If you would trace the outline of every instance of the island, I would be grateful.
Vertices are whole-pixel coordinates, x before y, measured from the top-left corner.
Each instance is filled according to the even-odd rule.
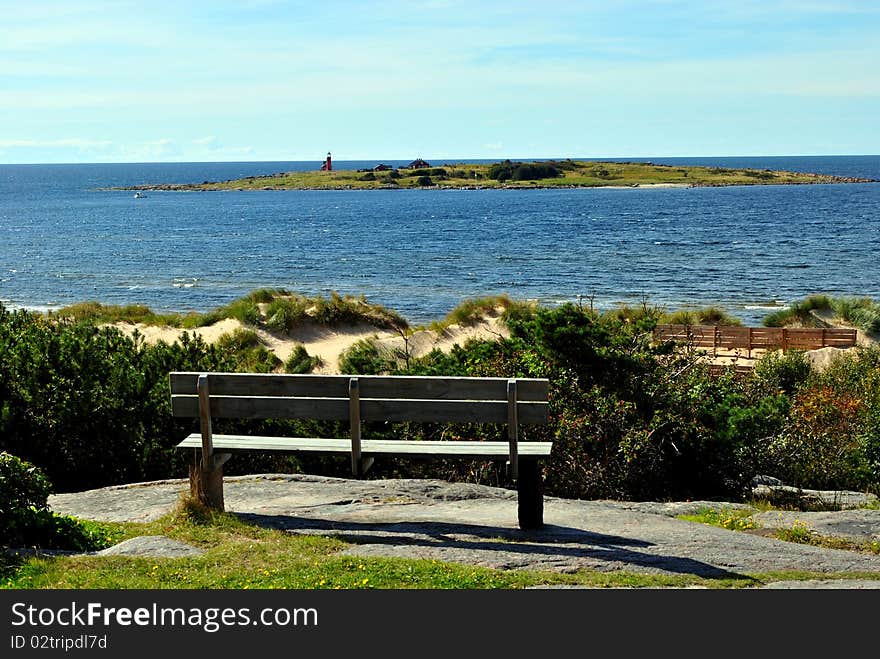
[[[393,167],[380,163],[371,169],[347,170],[317,169],[313,171],[294,171],[222,181],[206,181],[199,183],[171,183],[145,184],[112,189],[190,191],[407,189],[420,188],[469,189],[501,188],[508,189],[540,188],[651,187],[697,187],[742,185],[862,183],[877,182],[870,179],[763,169],[734,169],[719,167],[666,165],[645,162],[579,161],[567,159],[527,162],[506,160],[490,164],[461,163],[432,166],[421,159],[406,167]]]

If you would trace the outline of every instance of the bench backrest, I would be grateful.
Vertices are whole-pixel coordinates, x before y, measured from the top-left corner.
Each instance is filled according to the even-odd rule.
[[[525,379],[446,377],[254,374],[175,372],[170,374],[172,416],[196,418],[200,416],[198,383],[200,375],[207,375],[211,417],[255,419],[284,418],[304,418],[324,420],[351,420],[351,399],[358,400],[360,421],[470,422],[509,423],[510,405],[515,404],[515,418],[519,424],[539,424],[548,422],[548,381],[544,379]]]
[[[303,418],[325,420],[348,420],[350,424],[352,472],[360,476],[365,469],[361,457],[361,426],[364,421],[388,421],[505,423],[508,427],[509,461],[512,478],[518,478],[518,425],[546,423],[549,419],[548,402],[549,381],[545,379],[527,379],[395,376],[301,375],[174,372],[170,374],[172,413],[175,417],[200,417],[203,465],[205,469],[213,468],[212,417],[254,419]]]

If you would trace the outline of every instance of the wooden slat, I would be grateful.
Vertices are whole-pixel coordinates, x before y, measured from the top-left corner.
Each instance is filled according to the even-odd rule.
[[[211,416],[216,418],[266,419],[277,418],[306,418],[320,420],[347,420],[349,416],[349,397],[341,398],[285,398],[233,397],[211,395]],[[198,397],[173,395],[171,399],[173,417],[196,417],[198,413]]]
[[[784,328],[785,345],[788,349],[805,350],[809,350],[818,349],[823,347],[822,330],[818,330],[809,328]]]
[[[750,348],[755,349],[764,349],[781,348],[783,344],[783,328],[752,328]]]
[[[506,423],[508,418],[508,401],[400,400],[380,400],[360,398],[361,421],[381,421]],[[277,418],[305,418],[323,420],[349,420],[349,398],[287,398],[244,396],[235,397],[211,395],[211,415],[215,418],[266,419]],[[549,416],[549,407],[547,403],[533,402],[518,402],[517,414],[520,424],[547,423]],[[172,399],[172,414],[176,417],[198,417],[198,397],[174,395]]]
[[[358,376],[362,398],[457,400],[497,400],[506,401],[507,378],[424,377],[420,376]],[[343,398],[348,396],[348,383],[352,376],[344,375],[311,375],[210,373],[211,390],[214,394],[232,396],[294,396]],[[549,383],[547,379],[517,378],[520,401],[546,401],[548,397]],[[171,394],[195,395],[199,373],[177,372],[170,374]]]
[[[369,440],[363,438],[361,446],[363,455],[378,454],[397,454],[411,457],[444,455],[452,457],[491,457],[508,458],[510,445],[506,442],[472,441]],[[214,449],[233,452],[260,450],[272,451],[307,452],[330,454],[350,454],[351,442],[349,438],[324,438],[272,437],[233,435],[214,435]],[[552,442],[519,442],[518,446],[520,457],[547,457],[552,449]],[[200,434],[193,433],[177,445],[177,448],[201,448]]]
[[[669,340],[686,343],[695,347],[714,347],[716,328],[712,326],[688,325],[658,325],[654,334],[656,340],[661,341],[667,341]]]
[[[750,349],[750,343],[749,339],[750,333],[748,327],[725,327],[718,327],[718,347],[729,349]]]

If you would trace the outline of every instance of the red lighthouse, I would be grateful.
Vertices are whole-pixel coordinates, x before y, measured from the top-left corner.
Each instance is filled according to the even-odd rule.
[[[325,161],[321,167],[321,171],[332,171],[331,153],[329,151]]]

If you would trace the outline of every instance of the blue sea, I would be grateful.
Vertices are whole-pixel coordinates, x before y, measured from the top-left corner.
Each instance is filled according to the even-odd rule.
[[[440,318],[465,298],[501,293],[550,305],[580,300],[601,309],[644,301],[670,309],[719,304],[749,323],[758,323],[768,310],[813,293],[880,297],[880,183],[856,184],[643,189],[152,192],[137,200],[130,191],[107,191],[100,188],[140,184],[218,180],[320,167],[317,162],[287,162],[0,165],[0,300],[5,306],[46,310],[89,299],[114,304],[143,303],[158,311],[207,311],[260,287],[279,287],[309,295],[354,294],[395,309],[416,324]],[[828,156],[822,157],[678,158],[625,158],[665,164],[781,169],[880,179],[880,156]],[[404,162],[378,160],[333,163],[338,170]]]

